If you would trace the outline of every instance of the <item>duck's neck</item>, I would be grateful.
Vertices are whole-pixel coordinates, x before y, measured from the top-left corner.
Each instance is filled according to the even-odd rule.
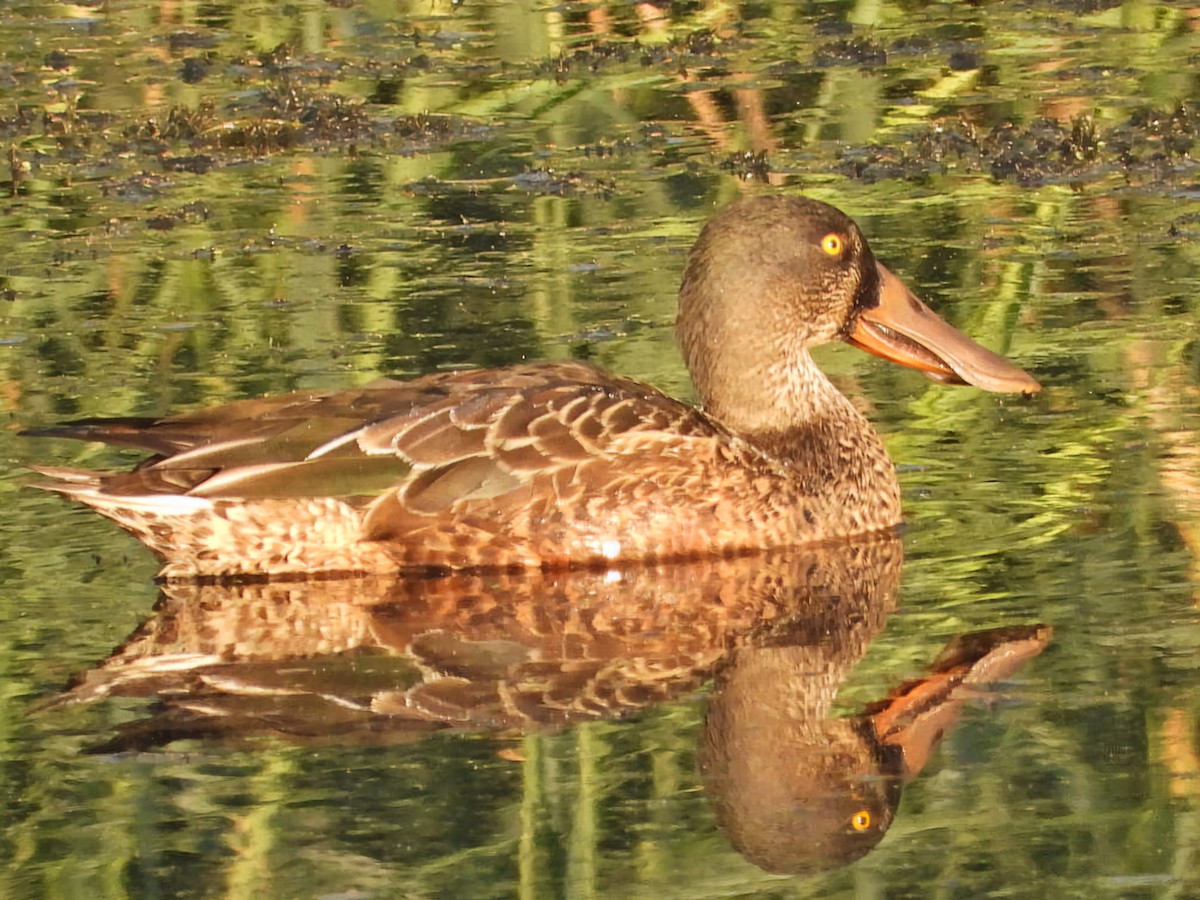
[[[806,500],[796,505],[798,510],[812,514],[796,527],[801,530],[812,527],[813,518],[820,522],[822,534],[857,534],[893,526],[900,518],[900,494],[895,469],[878,434],[865,417],[818,369],[805,351],[802,362],[785,368],[753,373],[761,391],[755,398],[742,397],[737,390],[724,390],[709,413],[773,459],[789,467],[789,481]],[[738,384],[755,383],[749,377]],[[773,402],[765,405],[762,398],[771,398]]]
[[[765,360],[748,364],[738,376],[723,378],[720,392],[706,390],[707,385],[697,384],[706,412],[732,430],[784,458],[804,451],[803,442],[788,441],[788,436],[798,433],[828,432],[832,438],[857,436],[860,446],[869,442],[872,456],[876,447],[882,452],[882,445],[872,426],[817,366],[807,350],[803,348],[788,361]]]

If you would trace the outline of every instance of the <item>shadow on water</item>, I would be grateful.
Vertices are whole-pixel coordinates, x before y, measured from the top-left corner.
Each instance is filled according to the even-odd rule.
[[[716,675],[700,736],[699,765],[722,831],[745,858],[773,873],[808,873],[841,866],[869,852],[891,826],[904,782],[917,776],[965,703],[1014,673],[1051,640],[1045,625],[1015,626],[962,635],[952,640],[921,677],[903,683],[853,716],[835,714],[834,696],[893,610],[903,564],[900,541],[882,539],[769,555],[627,570],[471,575],[425,580],[359,579],[228,584],[169,583],[153,613],[110,657],[80,676],[52,705],[90,703],[110,696],[153,698],[146,715],[121,724],[92,754],[144,754],[186,739],[246,746],[265,736],[301,743],[377,746],[407,743],[446,729],[505,734],[535,733],[629,715],[691,694]]]

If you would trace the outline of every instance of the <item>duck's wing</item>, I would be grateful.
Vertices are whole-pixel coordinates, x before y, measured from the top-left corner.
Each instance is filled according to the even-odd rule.
[[[203,498],[241,498],[375,495],[390,491],[411,512],[434,514],[457,503],[502,496],[540,477],[619,453],[641,443],[717,434],[720,427],[692,408],[637,382],[614,377],[583,363],[549,363],[510,368],[438,374],[409,382],[381,381],[353,390],[326,394],[302,393],[239,402],[165,419],[84,420],[37,434],[103,441],[146,449],[156,454],[129,473],[102,477],[102,490],[109,496],[171,493]],[[47,473],[70,480],[68,470],[51,470]]]

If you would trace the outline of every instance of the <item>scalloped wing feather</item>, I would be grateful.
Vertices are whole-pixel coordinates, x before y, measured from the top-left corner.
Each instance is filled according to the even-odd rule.
[[[713,436],[725,432],[701,413],[646,386],[602,372],[584,363],[531,364],[505,370],[503,381],[487,370],[435,374],[410,382],[382,380],[354,390],[325,394],[303,393],[246,401],[161,420],[86,421],[54,430],[55,435],[114,440],[160,452],[129,473],[102,477],[101,491],[126,496],[142,493],[183,493],[202,498],[284,498],[391,495],[391,501],[377,504],[380,511],[396,504],[413,514],[435,516],[474,501],[512,497],[500,506],[530,502],[529,489],[535,479],[548,479],[541,488],[579,496],[579,467],[597,459],[618,457],[632,452],[656,454],[688,434]],[[630,443],[625,438],[636,433],[648,439]]]

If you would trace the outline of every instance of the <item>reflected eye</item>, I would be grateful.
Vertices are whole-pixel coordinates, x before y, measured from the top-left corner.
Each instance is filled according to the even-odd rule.
[[[861,832],[865,831],[870,827],[871,817],[868,810],[860,810],[851,817],[850,823],[853,829],[857,832]]]
[[[820,244],[822,250],[829,256],[834,257],[841,255],[844,249],[844,239],[840,234],[834,233],[829,233],[822,238]]]

